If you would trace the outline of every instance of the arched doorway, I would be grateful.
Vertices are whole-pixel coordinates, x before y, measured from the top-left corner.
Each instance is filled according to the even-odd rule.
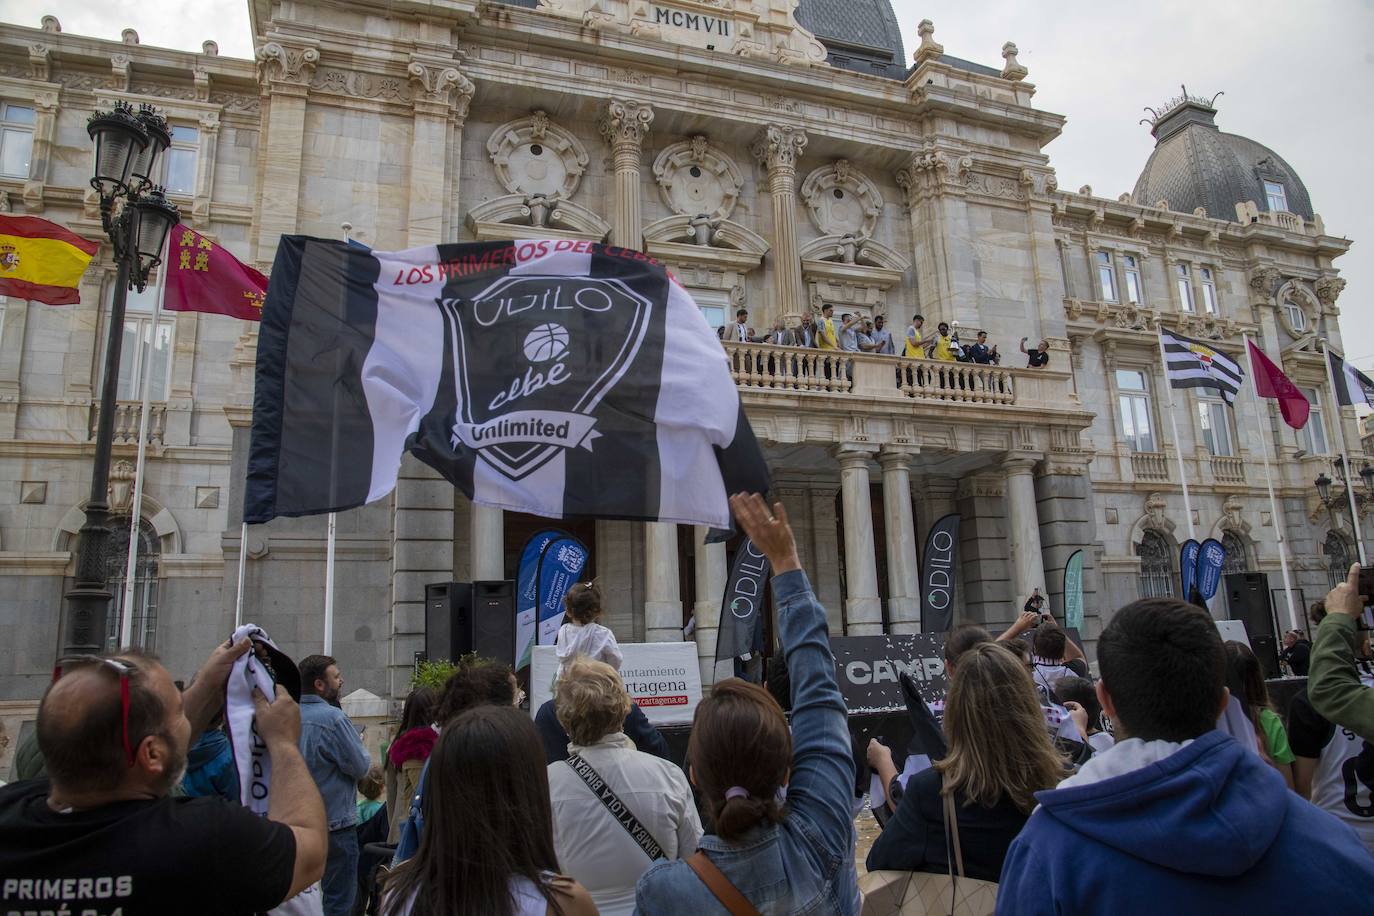
[[[132,617],[129,645],[149,651],[155,651],[158,619],[160,540],[155,530],[146,518],[140,518],[138,549],[131,611]],[[125,590],[131,521],[129,516],[111,518],[105,558],[107,585],[112,595],[106,637],[107,651],[119,650],[125,609]]]
[[[1139,582],[1139,593],[1141,598],[1165,597],[1177,597],[1177,565],[1172,548],[1164,536],[1155,531],[1145,531],[1135,552],[1141,561],[1141,572]]]

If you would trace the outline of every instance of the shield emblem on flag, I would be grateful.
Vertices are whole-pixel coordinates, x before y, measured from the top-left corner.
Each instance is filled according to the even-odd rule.
[[[595,409],[623,377],[641,350],[653,304],[617,279],[570,276],[506,276],[469,298],[441,299],[453,369],[457,404],[452,423],[451,445],[471,448],[497,470],[515,481],[528,476],[568,448],[592,449],[597,436]]]

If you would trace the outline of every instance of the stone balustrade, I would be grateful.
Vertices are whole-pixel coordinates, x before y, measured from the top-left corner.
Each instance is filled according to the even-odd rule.
[[[115,410],[113,441],[117,444],[137,444],[142,406],[140,401],[118,401]],[[149,445],[164,445],[167,407],[165,403],[151,403],[147,432]],[[100,408],[97,402],[91,406],[88,427],[88,438],[93,441],[96,437],[99,421]]]
[[[1035,369],[1016,369],[990,365],[775,346],[724,341],[735,383],[742,389],[805,392],[896,401],[906,400],[972,403],[1064,409],[1078,406],[1070,381],[1064,374]]]
[[[1211,456],[1211,467],[1214,479],[1219,482],[1236,483],[1244,483],[1247,479],[1245,463],[1242,459],[1236,457],[1216,456]]]
[[[1135,479],[1149,481],[1168,481],[1170,477],[1168,456],[1161,452],[1135,452],[1131,454],[1132,469]]]

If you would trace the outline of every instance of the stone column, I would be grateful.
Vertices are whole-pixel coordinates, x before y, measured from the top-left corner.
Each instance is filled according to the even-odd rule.
[[[882,616],[877,580],[868,465],[872,455],[873,449],[846,445],[836,450],[841,470],[841,486],[843,502],[844,539],[847,594],[845,601],[846,635],[880,635],[882,631]]]
[[[726,586],[728,574],[725,543],[705,544],[705,538],[710,529],[705,526],[696,526],[694,530],[695,546],[695,589],[697,598],[694,605],[695,634],[703,687],[713,684],[715,678],[715,664],[721,600]]]
[[[1035,587],[1047,595],[1033,474],[1035,458],[1010,458],[1003,463],[1006,474],[1006,494],[1008,533],[1015,607],[1019,609]]]
[[[393,500],[391,555],[389,690],[392,697],[403,698],[408,690],[414,652],[424,649],[425,619],[425,585],[454,579],[453,550],[455,492],[451,484],[435,471],[412,456],[404,455]],[[344,597],[336,582],[336,600]],[[341,520],[357,513],[347,513]]]
[[[263,166],[256,223],[256,256],[260,262],[271,257],[281,235],[297,232],[306,104],[311,81],[321,53],[314,47],[287,46],[271,40],[259,47],[256,54],[259,84],[268,98],[263,114],[260,135],[260,162]]]
[[[807,135],[798,128],[776,125],[767,125],[752,144],[752,153],[767,169],[774,228],[773,251],[774,258],[773,269],[776,313],[786,320],[799,317],[809,309],[801,268],[796,223],[796,163],[808,143]]]
[[[600,130],[612,153],[614,173],[614,209],[610,242],[617,246],[638,250],[642,247],[640,189],[642,145],[654,117],[654,111],[646,104],[631,100],[612,100],[608,102],[599,123]],[[647,641],[681,641],[681,606],[676,525],[663,523],[648,523],[645,530],[645,632]]]
[[[891,633],[914,633],[920,631],[920,609],[916,538],[912,506],[909,463],[912,455],[911,449],[886,447],[878,454],[882,469],[887,562],[889,584],[888,619]]]
[[[448,61],[441,59],[423,59],[413,56],[407,72],[414,89],[414,115],[410,153],[407,237],[410,247],[434,244],[443,241],[442,230],[448,191],[457,186],[457,175],[447,175],[450,143],[461,145],[462,130],[475,89],[473,83]],[[461,161],[461,156],[454,159],[455,172]]]
[[[840,584],[840,554],[837,527],[836,504],[836,490],[832,483],[812,487],[809,491],[813,552],[813,560],[807,571],[818,599],[826,610],[828,631],[832,635],[844,635],[843,599]]]
[[[192,210],[192,223],[198,230],[208,229],[210,225],[211,203],[213,197],[220,126],[220,113],[216,111],[202,114],[199,120],[200,135]]]
[[[60,88],[55,87],[51,90],[43,89],[34,94],[35,121],[32,139],[30,173],[23,186],[22,195],[25,212],[42,213],[45,207],[45,190],[51,167],[59,109]]]
[[[501,580],[505,578],[504,552],[504,512],[499,509],[473,503],[471,509],[471,573],[473,581]]]
[[[655,115],[650,105],[630,100],[610,100],[607,105],[599,123],[601,132],[612,152],[614,175],[614,209],[610,242],[614,245],[639,251],[642,246],[640,189],[642,144]]]

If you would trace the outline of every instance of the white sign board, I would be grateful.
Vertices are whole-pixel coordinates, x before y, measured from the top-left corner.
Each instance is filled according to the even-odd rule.
[[[654,726],[690,724],[702,694],[699,662],[696,642],[619,644],[624,659],[619,672],[631,697]],[[533,649],[531,668],[531,714],[536,713],[541,706],[552,698],[552,688],[558,665],[555,646],[538,646]]]
[[[1215,624],[1223,641],[1241,642],[1249,648],[1250,644],[1244,622],[1237,620],[1216,620]]]

